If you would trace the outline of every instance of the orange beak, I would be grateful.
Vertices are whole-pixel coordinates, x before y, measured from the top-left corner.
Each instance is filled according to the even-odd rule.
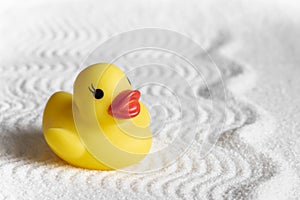
[[[137,90],[126,90],[117,95],[111,104],[108,109],[108,113],[114,117],[120,119],[127,119],[132,118],[136,116],[140,113],[140,103],[139,105],[140,92]]]

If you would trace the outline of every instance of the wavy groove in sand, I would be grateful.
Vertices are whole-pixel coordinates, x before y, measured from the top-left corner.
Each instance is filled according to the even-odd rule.
[[[2,94],[0,104],[1,119],[0,150],[0,176],[19,190],[28,190],[33,183],[38,182],[45,193],[52,197],[68,197],[78,194],[90,199],[98,199],[92,194],[100,190],[118,194],[122,192],[128,195],[139,195],[139,197],[179,198],[220,199],[248,198],[254,195],[256,187],[268,180],[276,173],[276,168],[270,158],[252,148],[240,140],[238,131],[249,124],[255,123],[257,110],[249,104],[238,100],[232,95],[228,95],[228,102],[223,102],[220,98],[218,106],[212,109],[207,98],[208,92],[203,80],[207,81],[216,88],[221,87],[221,82],[211,69],[207,60],[203,60],[203,67],[201,71],[202,77],[197,76],[193,68],[186,68],[183,61],[167,53],[155,52],[150,50],[128,54],[116,62],[125,69],[130,69],[129,63],[138,65],[142,63],[163,63],[171,67],[174,71],[154,70],[135,70],[132,82],[134,82],[134,76],[154,78],[161,76],[163,80],[171,78],[178,74],[191,82],[193,93],[188,92],[179,82],[174,82],[173,88],[179,93],[183,94],[188,98],[192,98],[195,94],[199,102],[200,114],[191,109],[185,113],[185,122],[195,117],[201,122],[202,128],[196,138],[199,144],[195,144],[189,152],[173,164],[153,173],[141,174],[130,174],[122,172],[102,172],[85,170],[74,168],[61,161],[52,154],[43,139],[40,129],[43,108],[47,99],[51,93],[60,90],[72,91],[73,80],[80,69],[82,58],[101,41],[112,33],[112,27],[118,29],[118,25],[115,21],[108,25],[99,18],[100,14],[92,10],[90,18],[80,13],[81,8],[73,8],[67,11],[63,10],[58,11],[61,15],[60,20],[45,17],[28,26],[28,30],[23,30],[25,36],[21,43],[17,45],[19,50],[25,53],[24,60],[20,60],[16,63],[8,63],[1,68],[1,82],[0,89]],[[244,66],[219,54],[218,50],[224,41],[222,39],[210,48],[210,53],[216,61],[222,73],[225,82],[243,74],[245,70]],[[216,145],[206,157],[199,159],[199,146],[203,139],[201,133],[212,123],[221,123],[225,118],[224,128]],[[175,136],[172,132],[176,124],[178,109],[166,103],[165,108],[166,118],[165,133],[156,137],[154,147],[165,145],[165,140],[172,141]],[[154,89],[147,88],[143,91],[145,96],[169,98],[172,93],[161,86]],[[163,38],[165,43],[178,45],[184,47],[185,43],[178,43],[168,38]],[[52,196],[46,192],[48,186],[59,193]],[[187,49],[201,60],[203,56],[196,53],[191,49]],[[1,196],[9,196],[10,191],[6,190]],[[154,130],[160,130],[159,124],[154,124]],[[81,17],[71,18],[77,11]],[[144,38],[132,38],[131,43]],[[53,189],[54,185],[62,185],[61,188]],[[151,105],[151,98],[148,98],[147,104]],[[107,12],[100,17],[109,16]],[[69,194],[63,194],[66,189]],[[98,26],[100,21],[102,26]],[[158,40],[162,38],[152,38]]]

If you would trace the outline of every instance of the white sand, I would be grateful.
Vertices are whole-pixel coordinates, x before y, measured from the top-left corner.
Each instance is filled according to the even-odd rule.
[[[300,70],[300,39],[300,22],[299,5],[282,1],[246,2],[234,1],[228,2],[216,1],[177,1],[165,0],[160,2],[120,1],[114,0],[109,3],[82,1],[59,1],[50,3],[34,1],[30,1],[23,4],[16,3],[0,4],[0,78],[0,199],[182,199],[300,199],[300,147],[299,142],[300,86],[299,82]],[[191,150],[172,165],[152,173],[134,174],[117,171],[107,172],[80,169],[68,165],[53,154],[45,142],[41,130],[41,119],[44,106],[49,96],[57,90],[72,91],[72,84],[84,59],[99,43],[118,33],[142,27],[157,27],[166,28],[186,34],[206,48],[222,71],[224,80],[228,89],[226,102],[220,100],[214,120],[225,120],[224,128],[216,145],[205,158],[200,159],[200,148],[196,144]],[[202,112],[194,117],[199,118],[203,126],[207,125],[212,114],[212,110],[205,102],[200,105]],[[173,137],[172,133],[156,137],[154,147],[158,148]],[[220,87],[220,80],[207,68],[204,72],[207,80],[215,83],[215,87]],[[164,56],[158,57],[148,52],[145,58],[163,60]],[[199,92],[199,99],[204,92],[198,84],[192,88]],[[186,78],[198,82],[191,72],[187,71]],[[177,120],[169,122],[167,129],[170,133]],[[167,108],[167,115],[173,118],[174,110]],[[165,91],[157,89],[156,94],[163,95]],[[226,114],[221,111],[226,103]],[[131,59],[143,59],[132,55]],[[152,90],[144,90],[150,94]]]

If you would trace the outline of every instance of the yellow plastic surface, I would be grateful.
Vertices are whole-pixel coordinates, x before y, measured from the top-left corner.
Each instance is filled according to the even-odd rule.
[[[140,113],[135,117],[128,119],[117,119],[108,113],[108,108],[116,96],[121,92],[127,90],[133,90],[125,74],[117,67],[111,64],[101,63],[87,67],[79,74],[74,84],[74,95],[64,92],[58,92],[52,95],[49,100],[44,111],[43,122],[43,133],[48,144],[55,154],[72,165],[84,168],[93,169],[109,170],[123,168],[137,163],[145,157],[151,148],[152,140],[152,135],[149,127],[150,123],[150,116],[146,107],[139,100],[140,106]],[[103,90],[104,94],[103,99],[96,99],[88,88],[92,86]]]

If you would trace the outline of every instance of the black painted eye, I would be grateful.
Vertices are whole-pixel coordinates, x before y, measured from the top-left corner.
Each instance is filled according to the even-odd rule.
[[[94,93],[94,97],[97,99],[101,99],[104,95],[104,92],[100,89],[96,89]]]
[[[92,85],[94,84],[91,84],[91,89],[89,86],[88,88],[89,90],[93,95],[96,99],[100,99],[103,98],[104,94],[103,90],[99,89],[94,89],[96,88]]]

